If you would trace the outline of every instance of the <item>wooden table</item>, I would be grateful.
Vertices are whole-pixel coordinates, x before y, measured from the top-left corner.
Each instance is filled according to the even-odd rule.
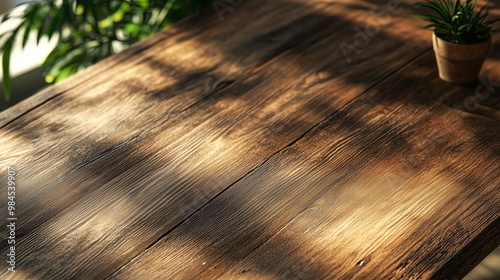
[[[4,259],[0,279],[321,279],[454,279],[464,275],[500,243],[500,36],[495,34],[495,41],[478,83],[462,86],[448,84],[438,80],[429,31],[419,29],[423,23],[411,18],[410,2],[364,1],[248,0],[223,14],[223,22],[212,7],[197,15],[102,62],[0,114],[0,152],[2,195],[0,206],[3,212],[1,250]],[[16,169],[15,273],[7,271],[7,195],[7,165]],[[492,13],[500,16],[499,3]]]

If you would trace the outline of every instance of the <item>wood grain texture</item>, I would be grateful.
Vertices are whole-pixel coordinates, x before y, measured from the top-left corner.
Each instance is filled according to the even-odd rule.
[[[208,117],[186,120],[186,116],[197,112],[193,108],[181,116],[177,114],[234,82],[237,78],[265,61],[271,52],[277,54],[284,44],[294,44],[286,39],[263,43],[261,53],[253,55],[253,60],[247,60],[243,47],[245,43],[233,36],[234,31],[242,27],[228,20],[227,24],[234,27],[211,32],[204,37],[193,40],[186,39],[184,43],[168,40],[161,46],[151,50],[147,54],[132,56],[130,64],[120,64],[113,70],[121,73],[122,77],[112,79],[105,75],[97,75],[97,81],[80,86],[76,89],[56,98],[24,118],[17,120],[3,130],[5,144],[10,146],[3,159],[21,161],[22,155],[35,166],[43,165],[43,158],[38,159],[31,153],[35,148],[39,154],[45,151],[39,148],[44,145],[51,154],[45,155],[56,162],[51,163],[62,165],[68,162],[72,164],[71,168],[88,166],[98,158],[103,155],[149,134],[153,135],[181,121],[194,127]],[[237,53],[230,59],[223,56],[211,56],[206,52],[220,52],[209,45],[211,39],[224,41],[227,48],[236,52],[241,49],[242,53]],[[282,22],[266,29],[259,25],[255,28],[249,28],[257,37],[281,28],[280,23],[286,26],[291,22]],[[54,169],[51,174],[47,174],[48,182],[69,173]],[[268,15],[263,18],[282,20],[277,14],[271,14],[264,7],[262,11],[251,6],[250,8]],[[277,13],[283,12],[272,5],[266,8]],[[174,55],[169,56],[168,52],[174,53],[181,49],[184,56]],[[203,48],[197,40],[206,40],[208,45]],[[61,142],[62,138],[68,138],[74,145]],[[151,123],[150,131],[143,129],[146,122]],[[252,40],[251,32],[244,30],[248,40]],[[181,71],[182,66],[190,66],[186,71]],[[42,178],[37,176],[36,181],[43,182]],[[165,54],[157,49],[167,49]],[[212,15],[211,19],[215,21],[216,15]],[[310,13],[305,8],[302,12]],[[297,18],[289,17],[292,21]],[[167,131],[171,134],[176,131]],[[193,65],[193,59],[197,64]],[[297,11],[298,16],[302,15]]]
[[[198,212],[129,264],[113,275],[113,279],[159,278],[166,274],[171,279],[417,279],[460,279],[487,252],[498,246],[500,207],[500,121],[468,113],[464,114],[447,106],[445,101],[457,95],[474,95],[476,85],[464,87],[449,85],[437,80],[432,54],[428,53],[413,64],[403,69],[328,119],[298,141],[270,159]],[[484,71],[495,73],[494,80],[500,80],[498,65],[490,60]],[[474,243],[484,246],[479,251],[468,245]],[[485,100],[483,105],[488,107],[495,98]],[[457,256],[467,257],[457,263]]]
[[[415,202],[412,197],[439,184],[425,184],[423,178],[436,176],[438,156],[426,150],[427,135],[443,129],[450,119],[437,118],[433,110],[441,110],[464,128],[485,129],[497,125],[496,107],[489,107],[494,97],[490,96],[484,106],[490,109],[472,113],[470,121],[454,108],[442,104],[453,103],[462,94],[470,94],[470,90],[444,85],[435,79],[426,32],[418,29],[419,23],[407,17],[411,12],[405,3],[349,65],[338,45],[342,42],[354,43],[354,29],[376,21],[371,12],[387,9],[387,2],[378,0],[359,3],[351,1],[248,0],[220,22],[214,11],[206,11],[98,65],[58,86],[52,88],[0,116],[0,163],[14,163],[19,171],[18,212],[20,216],[18,232],[19,275],[0,274],[1,279],[12,277],[43,279],[103,278],[124,267],[112,277],[137,279],[210,277],[224,275],[239,278],[240,267],[254,262],[252,253],[267,255],[267,243],[271,244],[305,215],[304,211],[326,197],[339,185],[347,186],[357,178],[360,186],[371,184],[362,174],[372,172],[375,181],[409,148],[420,163],[406,172],[407,177],[422,188],[401,196],[405,185],[394,190],[394,200],[403,197],[402,208]],[[499,197],[490,184],[499,178],[493,169],[498,161],[498,129],[482,135],[482,146],[467,143],[476,134],[453,132],[457,143],[465,143],[464,155],[479,147],[478,155],[459,165],[449,154],[444,158],[452,173],[469,185],[478,181],[484,190],[470,195],[487,204]],[[330,215],[349,216],[354,204],[343,203],[339,211],[323,209],[321,219],[310,219],[319,232],[339,221]],[[465,224],[465,230],[483,230],[499,208],[474,210],[470,214],[483,220]],[[257,270],[264,275],[287,276],[287,272],[267,268],[264,258]],[[420,229],[418,222],[408,223],[389,232],[387,238],[409,229]],[[371,210],[364,195],[360,190],[359,211]],[[439,217],[429,204],[423,211],[434,223]],[[289,247],[275,247],[283,266],[294,261],[279,255]],[[449,252],[450,256],[474,237],[466,236]],[[483,163],[487,166],[481,179],[471,175]],[[399,69],[423,53],[427,55],[411,67]],[[382,200],[375,183],[372,187],[376,202]],[[431,193],[418,200],[424,202],[443,193]],[[370,89],[370,94],[337,112]],[[412,143],[406,143],[406,133],[416,133]],[[323,249],[327,257],[334,243],[326,243]],[[445,238],[437,229],[430,237]],[[439,147],[448,147],[439,141],[449,136],[438,136]],[[428,244],[425,250],[431,254],[434,244]],[[332,271],[326,268],[320,270],[321,276]],[[441,262],[427,271],[433,271],[446,262]],[[454,189],[455,184],[450,183],[444,189]],[[305,248],[310,245],[298,242],[298,247]],[[5,250],[6,242],[1,242],[0,249]]]
[[[316,14],[316,8],[285,2],[287,5],[274,6],[256,5],[263,11],[259,18],[264,17],[261,23],[242,31],[241,36],[233,35],[235,28],[245,28],[241,24],[206,35],[197,34],[195,39],[187,37],[186,42],[178,42],[160,52],[152,46],[145,59],[140,53],[131,58],[132,66],[119,64],[112,70],[121,73],[121,77],[110,79],[102,74],[92,83],[85,83],[52,99],[20,118],[15,119],[6,126],[3,144],[10,146],[2,158],[15,163],[22,172],[19,184],[25,186],[18,202],[21,216],[27,217],[20,221],[21,253],[27,257],[18,265],[30,267],[30,273],[39,277],[72,277],[85,271],[87,277],[101,277],[112,272],[214,196],[282,147],[291,142],[333,111],[363,92],[368,87],[406,62],[396,55],[388,56],[387,62],[393,65],[375,75],[370,74],[376,65],[368,63],[365,71],[332,73],[326,72],[331,64],[343,62],[343,55],[337,52],[333,55],[325,47],[339,39],[327,29],[317,31],[320,25],[328,24],[333,27],[340,22],[338,15]],[[332,103],[322,103],[324,98],[319,92],[312,94],[317,81],[328,80],[332,87],[338,79],[359,79],[366,76],[366,85],[349,88],[345,87],[343,97],[330,96]],[[234,72],[257,66],[295,44],[285,57],[246,79],[230,90],[219,92],[239,77]],[[213,38],[224,41],[222,55],[213,57],[214,47]],[[296,18],[274,14],[283,12],[278,7],[300,10]],[[399,46],[399,41],[390,45],[380,45],[374,50],[381,51]],[[248,44],[251,29],[257,38],[253,40],[257,53]],[[296,77],[295,83],[283,89],[275,85],[287,85],[291,76]],[[283,114],[276,114],[276,108],[290,106]],[[265,29],[270,23],[283,18],[288,19]],[[176,65],[194,67],[182,72]],[[42,248],[53,248],[49,257]],[[265,80],[275,80],[277,84],[264,84]],[[71,250],[73,259],[63,258]],[[322,3],[315,7],[328,12]],[[184,56],[172,55],[182,49]],[[347,41],[351,35],[347,32],[342,35]],[[297,56],[303,52],[309,52],[308,57]],[[325,90],[329,90],[326,84],[317,83]],[[208,46],[201,50],[199,41]],[[408,42],[404,47],[409,49],[414,47]],[[66,270],[68,266],[74,266],[74,270]],[[140,73],[140,79],[132,78]]]

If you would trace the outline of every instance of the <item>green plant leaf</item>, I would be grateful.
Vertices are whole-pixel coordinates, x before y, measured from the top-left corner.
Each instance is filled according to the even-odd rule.
[[[6,102],[10,102],[11,92],[11,87],[10,66],[10,60],[13,43],[17,33],[13,33],[9,39],[7,41],[3,47],[2,67],[3,71],[3,78],[4,98]]]
[[[141,27],[137,24],[131,23],[127,23],[124,27],[124,29],[125,33],[131,37],[135,37],[139,34]]]
[[[147,10],[150,6],[150,1],[148,0],[134,0],[133,3],[139,7],[144,10]]]
[[[31,25],[29,21],[27,21],[23,24],[24,28],[23,33],[22,48],[25,48],[26,45],[29,38],[29,37],[31,30]]]
[[[71,76],[77,72],[79,63],[77,62],[75,62],[75,63],[67,65],[59,70],[55,79],[55,83],[58,83],[62,81]]]
[[[12,11],[8,11],[8,12],[4,14],[1,21],[0,22],[1,23],[2,23],[8,20],[12,17]]]
[[[51,22],[47,30],[48,39],[50,40],[54,35],[62,33],[65,20],[66,19],[66,15],[63,13],[57,13],[52,17]]]
[[[68,41],[69,42],[63,42],[58,45],[48,56],[45,60],[43,64],[43,66],[48,66],[54,63],[62,56],[66,53],[70,52],[71,50],[75,48],[74,44]]]
[[[460,31],[461,31],[466,28],[471,26],[469,25],[471,24],[465,24],[461,26],[457,29]]]
[[[488,19],[489,10],[488,5],[478,7],[478,1],[467,0],[463,2],[459,0],[428,0],[417,2],[414,6],[430,10],[432,14],[425,14],[416,16],[416,18],[430,22],[424,28],[429,29],[433,27],[435,32],[439,34],[443,39],[458,43],[470,43],[484,40],[492,30],[492,25],[495,19],[492,20]]]
[[[2,59],[4,72],[3,84],[10,95],[10,60],[13,42],[18,35],[22,36],[22,47],[25,48],[30,37],[34,35],[38,44],[42,38],[46,37],[50,40],[53,36],[59,34],[57,45],[46,58],[43,64],[48,69],[46,73],[48,82],[57,82],[114,53],[113,44],[119,42],[122,46],[127,46],[151,35],[162,28],[210,4],[215,0],[40,0],[29,3],[23,13],[9,11],[1,18],[1,22],[16,18],[21,20],[21,24],[7,34],[0,34],[2,41],[0,48],[4,50]],[[442,28],[442,24],[435,20],[437,28]]]

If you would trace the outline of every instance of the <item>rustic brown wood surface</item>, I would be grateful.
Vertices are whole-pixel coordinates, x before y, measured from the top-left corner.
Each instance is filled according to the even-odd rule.
[[[478,83],[464,86],[446,84],[437,78],[429,32],[420,29],[422,23],[411,18],[411,1],[363,1],[247,0],[220,19],[212,7],[121,53],[102,62],[0,114],[0,156],[2,185],[7,181],[6,165],[11,164],[17,169],[16,274],[1,270],[0,279],[242,279],[382,279],[461,278],[500,243],[500,40],[498,34]],[[348,62],[341,48],[342,42],[356,47]],[[9,246],[3,234],[0,249],[5,253]],[[0,209],[7,209],[7,199],[0,199]],[[500,14],[497,6],[491,13]]]

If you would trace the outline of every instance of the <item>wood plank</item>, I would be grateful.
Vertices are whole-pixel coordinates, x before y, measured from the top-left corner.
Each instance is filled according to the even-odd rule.
[[[110,69],[131,60],[131,56],[136,55],[153,46],[159,42],[164,41],[170,37],[178,37],[183,34],[185,36],[194,31],[199,32],[199,30],[193,28],[191,21],[187,20],[165,30],[154,36],[139,42],[118,54],[105,59],[96,64],[89,67],[61,83],[56,84],[41,90],[36,94],[14,106],[0,112],[0,128],[4,127],[11,122],[16,119],[56,97],[87,82],[92,82],[96,84],[96,78]],[[213,17],[203,17],[205,18],[213,21]]]
[[[255,5],[256,1],[248,1],[247,8],[237,12],[238,16],[246,17],[255,21],[253,28],[246,26],[245,22],[237,20],[236,16],[230,17],[226,16],[226,20],[222,23],[214,10],[208,8],[199,15],[190,18],[166,29],[158,34],[135,44],[131,47],[118,54],[104,60],[75,75],[69,79],[63,82],[45,89],[17,105],[0,113],[0,129],[8,123],[48,101],[70,90],[85,84],[96,87],[110,79],[105,73],[111,69],[120,73],[142,62],[146,61],[154,66],[163,66],[164,76],[175,76],[180,73],[165,68],[158,60],[166,64],[174,64],[178,67],[184,64],[189,65],[186,60],[196,60],[196,63],[205,64],[201,61],[207,58],[193,56],[204,54],[209,57],[209,65],[215,70],[228,71],[232,70],[233,74],[252,68],[286,49],[297,42],[301,38],[285,38],[289,40],[277,40],[260,43],[261,49],[252,56],[244,52],[253,50],[247,48],[243,48],[241,36],[235,36],[236,31],[244,31],[246,41],[258,40],[267,32],[279,35],[284,26],[290,27],[290,23],[297,20],[311,12],[310,8],[299,9],[283,5],[278,1],[265,5]],[[221,60],[220,54],[213,47],[218,41],[223,41],[226,47],[225,51],[231,52],[233,56],[231,61]],[[269,26],[266,22],[270,17],[277,21],[274,26]],[[201,65],[194,64],[192,70],[201,72]],[[152,70],[148,68],[136,69],[147,73]],[[193,41],[194,37],[202,42],[196,44],[196,50]],[[179,57],[179,49],[181,49],[184,57]],[[284,12],[292,12],[288,15],[284,16]],[[237,68],[244,64],[248,67]],[[85,87],[82,91],[89,90]],[[306,25],[303,31],[307,31]],[[221,66],[222,61],[226,64]]]
[[[421,125],[411,124],[410,131],[402,130],[416,147],[408,151],[404,149],[390,151],[391,160],[383,162],[378,161],[362,169],[360,178],[334,185],[326,195],[317,200],[250,255],[233,267],[224,277],[252,278],[256,274],[265,278],[269,275],[304,278],[331,277],[346,279],[359,278],[404,279],[461,279],[500,243],[500,134],[500,123],[498,118],[481,118],[480,109],[473,111],[460,108],[464,113],[450,112],[458,108],[455,104],[447,108],[438,103],[429,107],[432,113],[418,122],[412,111],[410,119]],[[460,103],[468,97],[477,95],[479,88],[488,86],[492,94],[480,102],[480,108],[492,108],[498,101],[499,84],[498,47],[494,47],[478,83],[453,91],[442,104],[449,105],[451,100]],[[409,227],[403,236],[386,236],[398,228]],[[284,260],[280,266],[276,266],[276,255],[294,257]],[[393,85],[377,90],[385,94],[394,90]],[[330,246],[319,245],[317,240],[331,240]],[[354,242],[362,242],[362,246],[346,249]],[[367,209],[360,211],[359,206],[364,199]],[[426,213],[428,205],[435,205],[432,213]],[[426,97],[419,96],[411,101],[422,101]],[[408,175],[408,165],[415,169]],[[303,256],[308,254],[312,257],[305,261]],[[357,111],[356,104],[352,104],[352,111]],[[401,201],[408,203],[407,207],[400,205]],[[402,141],[397,137],[393,141],[397,143]],[[377,159],[385,157],[377,153]],[[386,228],[378,228],[382,222]],[[327,129],[332,132],[339,133],[331,128]],[[304,234],[308,236],[318,235],[308,239]],[[498,113],[500,108],[492,109]],[[440,90],[433,90],[433,95]],[[351,165],[356,168],[356,161]]]
[[[437,79],[432,54],[428,54],[405,68],[328,119],[297,142],[273,157],[203,208],[129,264],[113,275],[113,279],[157,278],[168,274],[170,279],[215,279],[354,279],[427,279],[440,273],[444,277],[464,275],[481,256],[469,251],[468,258],[457,271],[443,270],[456,254],[478,239],[491,250],[498,245],[499,239],[484,239],[499,235],[500,199],[500,124],[498,120],[460,112],[442,103],[456,94],[474,94],[475,86],[464,87],[445,84]],[[500,80],[498,64],[489,63],[485,69],[494,73],[495,80]]]
[[[300,40],[300,29],[293,35],[286,35],[299,28],[310,35],[321,21],[312,21],[309,25],[302,22],[304,17],[312,11],[295,5],[294,16],[280,15],[284,11],[273,4],[259,5],[253,4],[242,10],[244,16],[255,22],[262,21],[253,27],[245,27],[245,41],[239,36],[234,36],[234,32],[245,25],[229,18],[219,28],[204,35],[194,32],[175,36],[160,44],[147,44],[153,48],[145,53],[131,52],[127,55],[135,54],[126,65],[118,64],[106,75],[99,75],[92,83],[88,82],[53,98],[42,107],[31,110],[25,117],[17,119],[2,130],[2,147],[8,148],[1,151],[1,162],[22,162],[31,168],[25,170],[25,186],[35,186],[44,183],[39,187],[48,191],[44,194],[37,188],[27,188],[22,198],[29,201],[37,200],[50,203],[46,210],[28,215],[32,220],[25,220],[25,230],[29,231],[44,220],[37,220],[37,216],[49,218],[64,208],[53,209],[49,207],[65,206],[51,202],[59,200],[69,205],[78,199],[77,193],[66,192],[69,197],[56,198],[50,193],[70,187],[60,182],[64,180],[77,186],[84,182],[72,181],[71,177],[83,167],[92,165],[93,161],[117,148],[133,144],[153,131],[154,126],[162,125],[156,132],[183,121],[188,124],[199,120],[185,120],[186,116],[194,112],[195,108],[183,116],[177,116],[181,112],[246,75],[253,69]],[[250,61],[244,47],[248,40],[256,40],[268,33],[281,34],[283,39],[260,43],[260,52],[256,52]],[[229,57],[222,56],[210,40],[224,41],[226,50],[234,53]],[[216,14],[211,13],[211,21],[221,24]],[[150,131],[144,131],[144,123],[151,123]],[[277,24],[271,26],[265,21],[278,20]],[[251,15],[256,11],[263,14],[252,19]],[[57,168],[47,168],[47,160]],[[290,29],[287,34],[283,34],[284,25]],[[181,49],[183,56],[175,55]],[[114,71],[122,75],[115,77]]]
[[[210,44],[211,36],[192,38],[150,58],[122,72],[123,77],[116,79],[103,78],[102,85],[85,84],[51,100],[8,125],[1,136],[2,145],[10,149],[2,155],[3,163],[12,159],[23,172],[18,183],[24,187],[19,198],[20,210],[25,218],[20,222],[20,255],[26,256],[19,264],[25,274],[37,277],[73,277],[82,273],[91,278],[106,276],[145,248],[213,197],[279,150],[292,142],[321,120],[375,84],[411,59],[404,53],[415,49],[421,51],[427,48],[417,40],[423,32],[413,36],[414,41],[390,40],[374,43],[370,49],[360,54],[357,64],[348,69],[342,53],[328,48],[340,42],[352,40],[352,30],[331,33],[335,26],[353,27],[363,22],[371,10],[340,5],[326,6],[321,1],[292,6],[304,15],[293,21],[281,21],[278,14],[258,14],[259,20],[246,19],[257,25],[242,24],[247,28],[232,41],[228,33],[220,38],[223,49],[219,57],[227,60],[219,66],[231,74],[236,66],[250,64],[258,53],[244,53],[263,49],[260,64],[290,45],[290,50],[258,69],[246,78],[222,89],[212,83],[208,66],[214,63],[198,47]],[[391,34],[407,28],[416,28],[414,21],[402,20],[389,26],[381,38],[390,38]],[[175,76],[176,65],[187,65],[186,61],[201,61],[200,71],[183,71]],[[254,28],[262,33],[248,49],[247,33]],[[181,57],[165,56],[181,46],[192,51]],[[376,62],[370,58],[375,54],[382,54],[395,49],[400,51],[384,55]],[[266,4],[261,2],[254,5],[267,12]],[[130,77],[143,72],[141,79],[130,81]],[[242,54],[247,54],[242,61],[233,62]],[[284,7],[301,1],[285,1]],[[190,87],[190,81],[199,81],[195,87]],[[45,253],[45,248],[52,248],[50,256]],[[178,77],[181,81],[173,81],[170,76]],[[206,95],[207,83],[212,92]],[[385,65],[384,69],[378,69],[381,62]],[[354,18],[343,18],[344,13]],[[70,251],[72,259],[65,258]],[[328,27],[319,30],[318,25]],[[280,112],[276,108],[288,108]]]

